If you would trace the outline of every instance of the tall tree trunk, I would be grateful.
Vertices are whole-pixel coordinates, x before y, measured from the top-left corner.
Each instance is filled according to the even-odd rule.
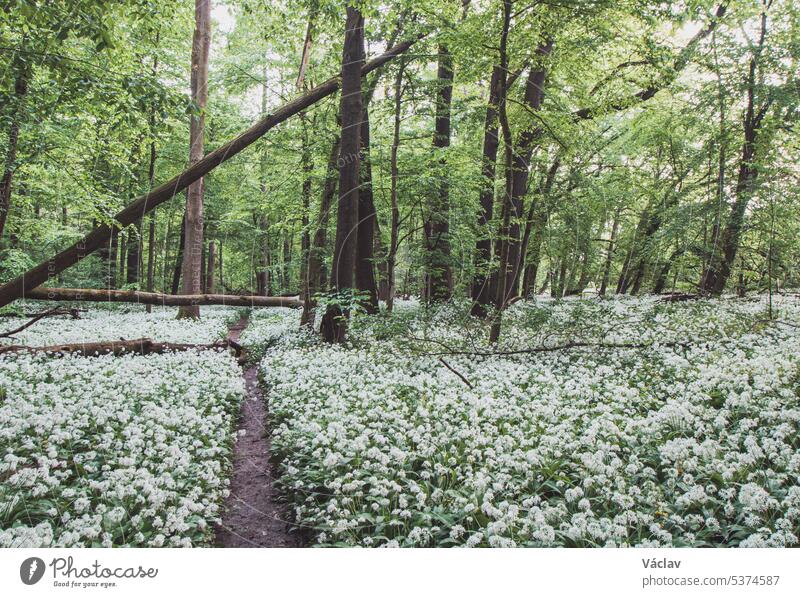
[[[142,238],[141,221],[137,222],[135,233],[129,231],[130,238],[127,244],[126,267],[126,284],[139,284],[139,275],[141,256]]]
[[[523,234],[520,254],[523,262],[528,254],[531,236],[535,234],[534,247],[524,268],[521,266],[517,268],[517,280],[515,284],[515,289],[520,276],[520,272],[524,269],[525,275],[521,291],[523,296],[527,296],[531,287],[535,285],[540,257],[540,249],[543,231],[549,216],[549,207],[544,206],[545,201],[549,196],[561,163],[560,157],[556,157],[548,170],[544,180],[539,182],[535,197],[531,201],[529,209],[525,222],[525,229]]]
[[[110,247],[108,255],[106,275],[106,288],[113,289],[117,288],[117,263],[119,244],[119,239],[120,231],[115,228],[110,240]]]
[[[214,294],[214,279],[216,259],[216,249],[214,241],[209,241],[207,257],[207,271],[205,279],[206,280],[205,293],[210,294]]]
[[[772,98],[768,96],[760,106],[756,106],[756,89],[759,84],[760,57],[764,46],[767,32],[767,15],[765,10],[761,15],[761,23],[759,39],[749,62],[746,84],[746,105],[744,117],[744,137],[735,192],[735,200],[727,223],[722,233],[719,252],[715,251],[701,279],[700,292],[717,295],[723,292],[731,273],[738,250],[747,207],[755,189],[755,183],[758,175],[757,154],[757,140],[763,121],[772,102]]]
[[[606,256],[602,279],[599,291],[599,296],[605,296],[610,278],[610,275],[616,241],[616,237],[620,221],[620,216],[621,208],[617,207],[614,214],[610,238],[607,247]]]
[[[535,127],[523,131],[514,147],[512,163],[512,178],[509,203],[510,211],[510,222],[507,232],[507,257],[501,266],[501,271],[507,279],[503,286],[503,294],[498,297],[498,304],[501,309],[510,298],[517,286],[522,260],[520,224],[523,218],[523,200],[528,190],[530,163],[534,149],[542,131]],[[534,113],[539,111],[544,98],[544,85],[547,72],[546,65],[542,62],[537,68],[531,68],[527,82],[523,101],[526,107]],[[548,40],[537,48],[537,57],[543,62],[550,55],[553,45],[552,40]]]
[[[342,121],[339,180],[339,195],[336,236],[331,273],[331,285],[336,292],[343,293],[353,289],[356,259],[357,231],[359,198],[360,142],[360,123],[362,116],[361,66],[364,59],[363,51],[364,21],[360,12],[348,4],[341,74],[342,85],[340,111]],[[321,327],[323,337],[327,342],[338,343],[345,339],[347,310],[335,303],[328,305]]]
[[[208,63],[211,33],[211,0],[195,0],[195,27],[192,50],[192,67],[191,86],[192,100],[199,113],[192,114],[190,118],[190,164],[195,164],[204,157],[205,110],[208,96]],[[203,211],[204,179],[200,178],[188,187],[186,205],[186,228],[182,267],[183,278],[182,293],[192,295],[200,294],[202,289],[202,255],[204,246],[203,233]],[[199,305],[191,305],[179,308],[178,318],[200,318]]]
[[[451,108],[454,74],[452,56],[446,45],[440,44],[438,48],[437,89],[435,103],[435,128],[433,140],[434,153],[439,154],[436,167],[438,171],[436,188],[428,199],[426,219],[424,223],[426,271],[424,296],[428,302],[447,301],[452,295],[452,269],[449,230],[450,207],[449,202],[449,187],[444,150],[450,146],[451,126]]]
[[[355,280],[356,288],[367,295],[366,300],[361,304],[367,313],[374,314],[378,312],[378,301],[374,257],[375,231],[377,219],[372,189],[372,178],[370,160],[370,127],[368,105],[365,100],[362,110],[362,119],[360,127],[361,149],[362,160],[360,166],[360,184],[358,192],[358,219],[356,245],[356,261]]]
[[[327,168],[320,205],[320,209],[312,245],[309,254],[308,277],[308,292],[310,300],[304,301],[303,312],[301,316],[301,325],[307,325],[313,328],[313,309],[315,305],[314,295],[327,287],[327,277],[324,265],[324,259],[327,243],[327,230],[330,217],[330,212],[336,192],[338,174],[337,165],[340,149],[340,139],[337,135],[332,145],[327,164]]]
[[[118,272],[118,280],[120,285],[125,284],[126,282],[126,270],[128,230],[122,230],[119,234],[118,257],[119,257]]]
[[[155,264],[156,232],[156,211],[154,210],[149,214],[148,221],[148,248],[146,288],[147,292],[153,292],[154,288]],[[153,191],[155,180],[155,166],[157,154],[156,147],[156,118],[155,105],[151,105],[148,121],[150,133],[148,174],[148,192]],[[158,56],[154,54],[152,68],[152,74],[154,78],[158,75]],[[155,44],[158,45],[160,38],[160,32],[157,32],[155,38]],[[146,305],[146,313],[152,312],[152,305]]]
[[[480,211],[478,221],[479,238],[476,245],[476,271],[472,286],[472,316],[485,317],[492,299],[489,272],[492,256],[492,242],[489,228],[492,220],[495,189],[496,162],[499,144],[498,109],[497,105],[501,97],[504,75],[500,64],[493,67],[489,88],[489,94],[485,117],[484,128],[482,170],[482,185],[480,193]]]
[[[399,177],[398,162],[398,155],[400,140],[400,131],[402,112],[403,79],[405,67],[405,60],[401,60],[394,84],[394,103],[393,134],[390,158],[390,176],[391,180],[390,201],[391,209],[390,240],[387,258],[387,276],[388,280],[387,311],[392,313],[396,291],[396,267],[399,237],[400,215],[398,199],[398,181]]]
[[[173,275],[171,289],[171,294],[178,294],[179,289],[180,287],[181,273],[186,234],[186,219],[184,214],[181,223],[181,227],[178,246],[173,271]]]
[[[21,123],[24,112],[24,104],[28,91],[28,82],[30,75],[30,68],[29,63],[23,60],[18,53],[15,61],[16,73],[14,87],[14,95],[15,109],[8,129],[8,144],[4,164],[3,176],[0,180],[0,239],[2,239],[11,205],[12,189],[12,182],[16,166],[17,153]]]
[[[254,215],[254,219],[258,230],[258,239],[256,259],[256,294],[263,296],[268,296],[271,291],[271,275],[269,228],[269,222],[267,216],[263,215]]]

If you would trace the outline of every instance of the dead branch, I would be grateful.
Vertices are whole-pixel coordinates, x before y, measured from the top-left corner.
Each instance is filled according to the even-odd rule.
[[[439,360],[443,365],[461,379],[470,389],[474,389],[473,385],[469,381],[466,377],[450,365],[444,359],[440,357]]]

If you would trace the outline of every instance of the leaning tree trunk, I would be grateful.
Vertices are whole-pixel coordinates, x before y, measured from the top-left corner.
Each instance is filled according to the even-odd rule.
[[[439,171],[436,188],[429,198],[426,219],[424,223],[426,268],[425,277],[426,285],[424,293],[426,300],[430,302],[447,301],[452,295],[452,274],[451,249],[449,235],[449,188],[444,150],[450,146],[451,126],[451,106],[454,74],[452,56],[445,44],[440,44],[438,49],[437,88],[435,104],[435,128],[433,140],[434,152],[439,154],[437,167]]]
[[[208,63],[211,33],[211,0],[195,0],[195,27],[192,50],[192,69],[191,84],[192,100],[198,112],[190,116],[190,164],[194,165],[202,159],[204,152],[205,111],[208,95]],[[188,187],[186,202],[186,230],[182,266],[183,281],[182,293],[189,295],[200,294],[202,287],[202,254],[204,245],[203,234],[203,211],[204,179],[200,178]],[[199,306],[191,305],[179,308],[178,318],[200,318]]]
[[[331,287],[340,294],[353,290],[356,259],[359,189],[360,151],[360,129],[363,102],[360,73],[364,58],[363,51],[364,19],[358,9],[348,5],[341,71],[342,87],[340,106],[341,124],[341,139],[339,181],[339,194],[336,235],[331,273]],[[329,304],[322,321],[321,332],[326,342],[339,343],[345,340],[347,309],[337,302]]]

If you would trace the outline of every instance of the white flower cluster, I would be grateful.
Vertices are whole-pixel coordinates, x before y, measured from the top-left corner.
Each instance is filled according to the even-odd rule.
[[[282,308],[252,309],[250,313],[247,326],[241,335],[240,342],[247,348],[248,356],[254,362],[258,362],[268,349],[279,343],[286,342],[295,343],[305,335],[298,331],[300,313],[298,309]]]
[[[244,391],[241,370],[227,352],[205,350],[145,356],[58,357],[24,354],[5,355],[0,360],[0,547],[111,546],[187,546],[208,544],[213,536],[212,522],[220,517],[220,504],[227,491],[231,447],[235,433],[235,420]],[[70,338],[90,338],[88,324],[93,321],[106,334],[141,336],[197,341],[213,340],[225,316],[210,317],[205,313],[203,323],[182,334],[169,328],[167,315],[153,314],[159,329],[133,331],[134,321],[112,314],[93,316],[74,322]],[[30,340],[37,344],[66,339],[62,336]],[[146,319],[141,312],[135,318]]]
[[[294,506],[297,523],[313,532],[318,544],[380,546],[796,546],[800,532],[800,360],[800,301],[786,297],[774,303],[779,318],[793,325],[765,321],[765,299],[663,303],[651,298],[518,303],[505,314],[500,352],[556,346],[571,342],[647,345],[643,347],[588,347],[494,356],[470,354],[494,350],[485,343],[486,325],[464,316],[463,305],[434,309],[402,308],[391,318],[369,318],[354,322],[348,347],[279,343],[268,352],[260,369],[269,394],[273,452],[281,460],[281,489]]]
[[[41,320],[14,336],[13,340],[8,338],[0,339],[5,344],[13,343],[31,346],[42,346],[58,344],[100,341],[131,340],[145,337],[157,341],[183,343],[212,343],[223,338],[227,332],[227,324],[238,318],[239,309],[232,307],[213,306],[202,308],[202,320],[176,319],[177,307],[155,307],[149,315],[142,306],[135,312],[125,309],[112,310],[97,308],[91,308],[80,314],[80,319],[73,319],[68,316],[50,317]],[[0,331],[10,331],[27,322],[31,318],[1,317],[0,322]],[[42,311],[46,309],[40,306],[36,309],[28,307],[30,311]]]

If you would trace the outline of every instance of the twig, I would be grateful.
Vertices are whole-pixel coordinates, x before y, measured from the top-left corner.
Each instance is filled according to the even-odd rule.
[[[450,365],[442,358],[437,359],[448,369],[461,379],[470,389],[474,389],[473,385],[469,381],[466,377]]]

